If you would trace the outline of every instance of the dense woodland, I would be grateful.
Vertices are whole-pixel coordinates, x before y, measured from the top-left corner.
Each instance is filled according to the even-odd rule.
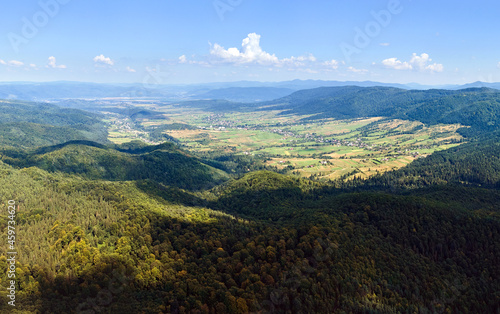
[[[25,148],[32,147],[53,145],[72,140],[89,140],[104,143],[108,143],[107,136],[108,135],[106,127],[102,123],[100,115],[76,109],[63,108],[50,104],[42,103],[24,102],[8,100],[0,100],[0,147],[20,147]]]
[[[226,181],[229,177],[225,172],[212,167],[176,148],[170,143],[147,147],[135,148],[128,144],[114,148],[93,142],[75,141],[48,147],[40,148],[32,152],[12,149],[4,151],[2,159],[6,163],[20,168],[37,167],[52,172],[62,172],[70,174],[77,174],[87,179],[100,179],[116,181],[150,179],[167,185],[171,185],[181,188],[191,190],[207,189],[219,183]]]
[[[10,198],[17,201],[17,294],[15,311],[8,307],[6,295],[6,245],[0,246],[0,312],[35,313],[498,313],[500,308],[500,147],[487,123],[479,122],[471,127],[476,137],[468,143],[418,160],[399,170],[378,175],[368,180],[322,182],[288,176],[267,170],[255,159],[217,154],[194,156],[172,143],[150,146],[137,142],[115,145],[75,133],[75,138],[63,139],[57,131],[52,137],[49,131],[39,138],[52,141],[48,144],[3,145],[0,151],[0,193],[4,210]],[[81,133],[79,123],[71,124],[63,111],[53,127],[68,127]],[[69,114],[93,121],[99,117],[73,109]],[[3,213],[0,217],[0,231],[6,239],[8,218]],[[469,105],[455,114],[463,125],[468,113]],[[51,121],[20,121],[39,124],[48,131]],[[2,130],[9,130],[5,124],[17,122],[0,117]],[[477,134],[490,134],[487,141]],[[59,110],[50,106],[43,110]]]

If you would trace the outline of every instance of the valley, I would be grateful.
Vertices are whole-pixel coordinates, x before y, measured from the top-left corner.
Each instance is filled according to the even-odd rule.
[[[458,145],[466,140],[456,131],[463,126],[459,124],[442,124],[427,126],[420,122],[380,117],[347,119],[340,120],[331,118],[318,121],[303,120],[309,116],[283,114],[283,111],[251,111],[222,114],[204,111],[199,108],[183,108],[177,105],[143,104],[140,108],[163,113],[163,118],[143,118],[134,121],[124,116],[111,116],[106,120],[110,123],[109,140],[117,144],[138,139],[154,144],[151,134],[155,129],[178,140],[180,145],[191,152],[220,153],[255,156],[266,165],[282,170],[287,174],[303,177],[332,180],[354,176],[365,178],[375,174],[403,167],[418,158],[424,157],[434,152]]]
[[[240,103],[224,100],[199,100],[177,101],[148,98],[111,97],[88,99],[63,99],[49,103],[8,100],[0,103],[0,195],[17,203],[16,224],[17,257],[14,270],[17,307],[13,313],[344,313],[457,312],[494,313],[498,308],[500,268],[500,135],[496,121],[500,106],[498,92],[484,89],[418,92],[379,88],[335,88],[303,91],[270,102]],[[6,280],[9,264],[6,246],[0,246],[0,313],[8,302]],[[8,237],[9,216],[0,215],[0,235]],[[114,295],[109,287],[118,280],[120,293]],[[379,102],[367,101],[372,93],[385,96],[373,98]],[[103,293],[111,293],[112,299],[102,299]]]
[[[2,2],[3,43],[0,58],[0,314],[480,314],[500,314],[500,46],[498,26],[499,0],[479,4],[453,1],[254,1],[232,0],[192,1],[103,1],[35,0]]]

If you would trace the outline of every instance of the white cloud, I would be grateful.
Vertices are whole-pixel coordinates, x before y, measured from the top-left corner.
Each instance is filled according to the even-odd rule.
[[[7,64],[4,60],[0,59],[0,64],[5,65]]]
[[[339,65],[339,62],[337,60],[331,59],[333,60],[323,62],[322,65],[328,68],[337,69]]]
[[[383,46],[388,46],[391,44],[389,43],[381,43],[378,45]]]
[[[126,68],[127,73],[128,72],[135,73],[136,71],[136,70],[128,66]]]
[[[302,67],[306,65],[306,63],[311,62],[315,62],[318,60],[311,54],[307,55],[309,56],[303,56],[295,57],[293,56],[289,58],[285,58],[281,60],[276,64],[278,65],[282,65],[298,67]]]
[[[500,62],[498,62],[497,67],[500,68]]]
[[[424,69],[426,68],[426,64],[431,60],[428,54],[424,53],[423,53],[419,56],[415,53],[414,52],[410,61],[410,64],[414,65],[418,68],[420,69]]]
[[[66,65],[57,65],[56,62],[56,58],[53,56],[52,56],[48,58],[48,62],[47,66],[48,68],[59,69],[65,69],[66,67]]]
[[[316,62],[317,61],[316,57],[315,57],[311,54],[308,55],[310,56],[305,57],[305,59],[312,62]],[[302,58],[304,57],[300,57],[298,58]]]
[[[427,65],[425,68],[425,70],[428,70],[432,72],[442,72],[444,70],[444,66],[441,64],[433,63],[435,64]]]
[[[235,47],[226,49],[218,44],[211,45],[210,53],[213,63],[223,63],[241,65],[245,65],[254,64],[271,66],[295,68],[305,67],[316,62],[318,60],[311,54],[304,56],[292,56],[287,58],[279,59],[275,54],[271,54],[263,50],[260,44],[261,35],[254,33],[250,33],[242,42],[241,49],[235,48]],[[187,61],[183,55],[179,59],[179,63],[186,63]],[[198,62],[189,61],[190,64],[197,63],[202,64]]]
[[[271,65],[279,63],[279,59],[273,54],[272,55],[262,50],[260,46],[260,40],[261,36],[255,33],[250,33],[242,42],[242,47],[241,51],[237,48],[232,48],[226,49],[218,44],[213,45],[210,50],[210,54],[222,62],[240,64],[249,64],[254,63],[264,65]]]
[[[24,64],[24,63],[20,61],[14,60],[12,60],[8,62],[8,65],[17,67],[25,65]]]
[[[407,62],[402,62],[398,60],[396,59],[398,58],[389,58],[382,61],[382,64],[389,68],[395,69],[398,70],[410,70],[414,67]]]
[[[96,65],[107,65],[112,66],[114,65],[114,61],[108,57],[105,57],[102,53],[101,55],[94,57],[93,61],[94,61]]]
[[[365,73],[369,71],[365,69],[357,69],[351,66],[349,66],[348,69],[349,72],[358,73]]]
[[[416,66],[421,70],[428,70],[432,72],[442,72],[444,68],[445,67],[441,64],[435,63],[431,64],[427,64],[432,61],[428,54],[424,53],[423,53],[419,56],[415,53],[413,53],[410,63],[415,65]]]
[[[177,60],[177,63],[180,64],[189,64],[194,65],[192,64],[200,65],[204,67],[211,67],[211,65],[209,62],[205,61],[188,60],[186,56],[185,55],[181,55]]]
[[[396,58],[389,58],[382,61],[382,64],[389,68],[400,70],[413,70],[413,69],[421,71],[437,72],[441,72],[445,69],[443,65],[437,63],[429,64],[432,60],[427,53],[423,53],[420,55],[413,53],[412,57],[409,62],[406,61],[402,62]]]

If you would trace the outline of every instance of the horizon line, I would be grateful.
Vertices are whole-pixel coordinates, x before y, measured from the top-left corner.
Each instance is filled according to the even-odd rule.
[[[185,83],[155,84],[150,84],[156,86],[184,86],[205,85],[220,84],[243,83],[266,83],[270,84],[275,83],[284,83],[297,81],[304,82],[326,82],[349,83],[374,83],[398,85],[404,85],[409,86],[413,85],[422,86],[434,86],[438,87],[451,86],[461,86],[478,83],[485,84],[500,84],[500,82],[492,82],[476,81],[460,84],[454,83],[432,84],[424,84],[413,82],[404,83],[375,81],[367,80],[362,81],[350,80],[345,81],[337,80],[306,79],[291,79],[293,80],[273,81],[256,81],[248,80],[226,81],[207,82]],[[4,81],[0,80],[0,84],[38,84],[61,83],[74,83],[85,84],[108,85],[144,85],[144,83],[138,82],[130,82],[126,83],[122,82],[106,82],[84,81],[63,80],[43,81]]]

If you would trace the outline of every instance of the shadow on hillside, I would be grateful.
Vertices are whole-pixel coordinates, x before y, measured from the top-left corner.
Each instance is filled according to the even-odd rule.
[[[181,189],[174,187],[164,185],[151,180],[140,180],[135,183],[137,188],[151,197],[156,199],[160,198],[171,203],[180,204],[186,206],[193,206],[206,207],[209,203],[205,200]]]

